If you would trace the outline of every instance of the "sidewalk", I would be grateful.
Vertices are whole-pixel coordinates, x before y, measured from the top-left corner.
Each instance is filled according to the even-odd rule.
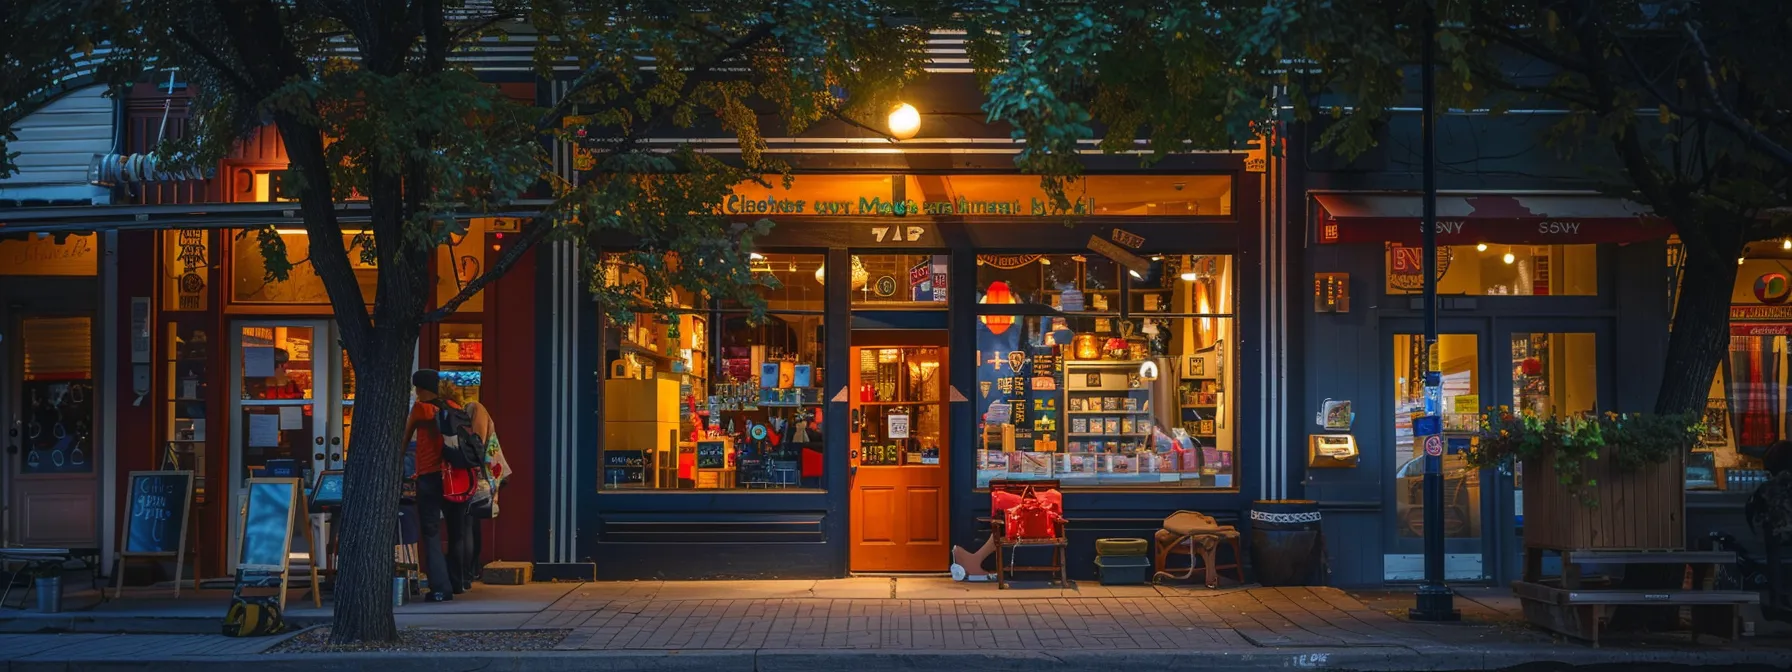
[[[1201,669],[1497,669],[1529,662],[1783,665],[1792,651],[1785,640],[1747,639],[1737,643],[1688,645],[1682,637],[1618,643],[1600,649],[1557,641],[1523,624],[1504,591],[1466,591],[1459,601],[1468,622],[1455,625],[1410,623],[1390,615],[1403,596],[1390,592],[1357,596],[1332,588],[1259,588],[1105,587],[1084,583],[1070,589],[1026,588],[998,591],[992,584],[964,584],[931,578],[855,578],[825,581],[649,582],[483,586],[450,604],[411,604],[399,610],[399,625],[419,647],[442,641],[489,648],[536,648],[526,651],[312,653],[296,651],[323,633],[264,639],[232,639],[213,634],[111,634],[123,632],[216,632],[228,594],[212,590],[176,601],[127,597],[76,614],[52,615],[0,611],[0,631],[16,633],[49,627],[73,634],[0,634],[0,658],[9,670],[179,669],[183,672],[206,672],[254,664],[258,669],[379,668],[386,672],[452,669],[535,670],[793,670],[974,669],[978,670]],[[293,595],[290,620],[325,624],[328,614]]]

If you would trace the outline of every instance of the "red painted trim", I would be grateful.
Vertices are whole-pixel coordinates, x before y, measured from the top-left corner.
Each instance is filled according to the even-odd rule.
[[[536,254],[530,251],[515,267],[485,290],[484,332],[486,336],[481,396],[496,420],[505,455],[514,473],[501,490],[499,518],[484,522],[485,560],[533,561],[535,466],[535,353],[537,349],[535,326]],[[497,255],[488,249],[488,262]]]

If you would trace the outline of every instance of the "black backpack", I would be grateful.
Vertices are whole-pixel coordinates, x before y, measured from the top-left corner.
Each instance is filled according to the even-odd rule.
[[[454,468],[471,470],[485,466],[486,446],[484,440],[473,431],[471,415],[463,408],[456,408],[438,399],[430,402],[437,407],[436,420],[437,430],[441,435],[443,444],[442,455],[444,462]]]

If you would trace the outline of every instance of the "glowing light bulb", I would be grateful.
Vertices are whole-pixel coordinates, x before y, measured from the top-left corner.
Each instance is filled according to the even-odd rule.
[[[1180,279],[1187,282],[1194,282],[1199,278],[1195,272],[1190,271],[1188,272],[1184,272],[1179,275]]]
[[[888,120],[889,129],[892,135],[898,139],[903,140],[913,138],[918,132],[920,124],[920,117],[918,111],[913,106],[906,103],[900,103],[890,114]]]
[[[1782,249],[1787,250],[1792,250],[1792,238],[1788,238],[1790,239],[1785,239],[1782,243]]]
[[[1476,247],[1477,251],[1483,252],[1487,251],[1488,247],[1486,243],[1479,243]]]
[[[1512,264],[1516,261],[1516,256],[1510,252],[1506,252],[1502,258],[1504,263],[1508,264]]]

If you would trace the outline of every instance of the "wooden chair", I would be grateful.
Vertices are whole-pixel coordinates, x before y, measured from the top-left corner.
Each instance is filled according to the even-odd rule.
[[[996,571],[999,589],[1006,589],[1010,574],[1016,572],[1046,572],[1055,574],[1060,585],[1068,586],[1067,569],[1067,554],[1068,544],[1066,530],[1068,520],[1059,514],[1052,523],[1052,536],[1048,538],[1010,538],[1006,529],[1006,510],[1000,508],[998,493],[1005,493],[1020,498],[1030,487],[1036,495],[1049,491],[1060,492],[1058,480],[1037,480],[1015,481],[999,480],[990,482],[992,501],[991,527],[992,536],[996,541]],[[1051,564],[1034,566],[1015,565],[1011,558],[1016,551],[1024,547],[1047,547],[1051,549]]]
[[[1219,526],[1215,530],[1186,535],[1178,535],[1162,528],[1154,534],[1155,556],[1155,578],[1168,578],[1176,580],[1190,580],[1197,569],[1205,569],[1204,584],[1210,589],[1218,586],[1218,572],[1232,569],[1240,585],[1245,582],[1242,570],[1242,553],[1240,532],[1230,526]],[[1217,549],[1222,542],[1228,544],[1232,550],[1231,563],[1221,564],[1217,558]],[[1179,555],[1189,556],[1189,566],[1173,571],[1167,567],[1170,558]]]

